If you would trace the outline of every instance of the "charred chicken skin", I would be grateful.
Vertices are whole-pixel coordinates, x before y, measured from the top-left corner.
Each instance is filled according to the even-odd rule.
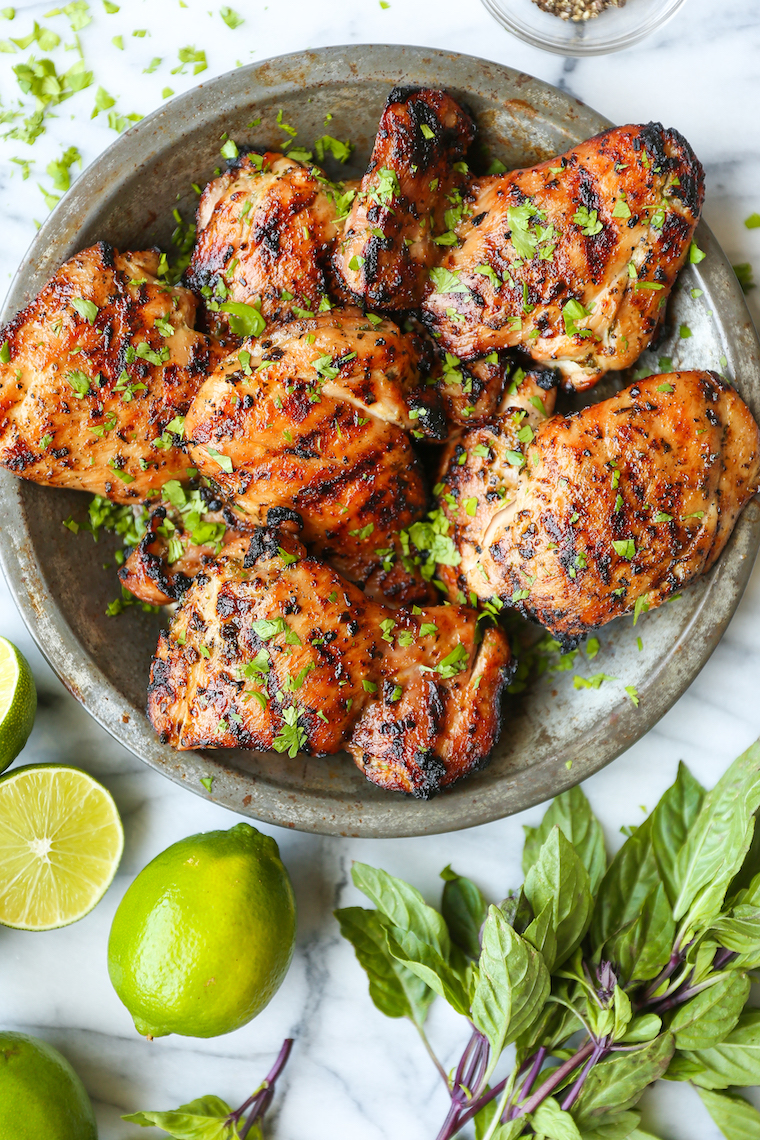
[[[425,798],[484,764],[499,734],[501,694],[509,674],[510,652],[505,634],[488,628],[478,642],[475,612],[454,606],[431,607],[415,614],[378,605],[324,564],[311,558],[291,535],[262,527],[255,532],[244,560],[223,556],[197,578],[185,594],[168,633],[162,633],[151,671],[148,712],[156,731],[177,749],[226,747],[328,755],[347,747],[360,770],[376,785]]]
[[[441,250],[464,210],[462,195],[466,168],[461,162],[476,133],[472,118],[445,92],[431,89],[397,88],[390,93],[380,123],[368,169],[345,224],[345,233],[335,257],[336,267],[350,292],[370,305],[396,311],[413,308],[421,303],[430,269],[439,262]]]
[[[477,504],[478,533],[467,529],[462,546],[461,583],[481,597],[498,596],[541,624],[567,644],[640,604],[652,609],[712,567],[725,545],[741,510],[757,490],[760,477],[760,432],[744,401],[721,378],[712,372],[683,372],[650,377],[581,412],[549,419],[522,451],[519,484],[501,504],[487,504],[492,467],[501,481],[502,452],[496,433],[487,458],[477,459],[463,479]],[[445,483],[457,478],[450,467]],[[471,456],[469,437],[462,441]]]
[[[302,310],[318,311],[321,305],[329,307],[328,292],[336,293],[330,258],[340,229],[339,215],[340,193],[315,167],[308,167],[282,154],[248,152],[232,162],[228,171],[210,182],[203,191],[197,213],[197,240],[186,276],[189,286],[206,297],[212,311],[233,312],[235,304],[260,304],[261,315],[268,322],[277,323],[293,319]]]
[[[90,491],[122,503],[139,501],[170,479],[186,479],[187,457],[176,445],[182,432],[175,419],[184,415],[219,352],[210,340],[193,329],[197,301],[188,289],[168,286],[157,278],[159,254],[153,250],[123,255],[101,242],[67,261],[31,303],[0,332],[6,360],[0,363],[0,464],[17,475],[41,484]]]
[[[249,525],[293,523],[313,552],[327,559],[353,582],[370,583],[401,604],[428,599],[432,588],[418,574],[406,572],[396,556],[399,531],[425,514],[426,494],[422,472],[405,428],[426,424],[436,427],[435,392],[416,386],[416,356],[408,341],[388,322],[373,326],[357,310],[294,323],[260,339],[247,341],[244,348],[224,361],[204,383],[185,420],[185,434],[191,460],[202,476],[212,479],[223,497]]]
[[[536,167],[472,180],[466,200],[468,209],[454,232],[456,240],[432,272],[422,314],[443,348],[466,362],[503,348],[522,347],[537,361],[559,367],[567,387],[590,388],[606,371],[631,366],[654,337],[675,279],[687,256],[704,198],[704,172],[686,140],[677,132],[654,124],[613,128]]]

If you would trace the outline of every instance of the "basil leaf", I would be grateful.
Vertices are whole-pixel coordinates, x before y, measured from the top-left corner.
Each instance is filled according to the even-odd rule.
[[[655,1014],[647,1013],[633,1019],[630,1023],[620,1042],[627,1044],[642,1043],[653,1039],[660,1033],[662,1026],[661,1018]]]
[[[387,931],[387,943],[390,953],[393,957],[451,1005],[459,1013],[467,1017],[469,1010],[469,996],[463,979],[449,963],[445,961],[437,949],[421,939],[413,931],[402,931],[397,928],[390,927]]]
[[[760,908],[740,903],[727,915],[723,915],[712,924],[708,933],[714,937],[720,945],[739,954],[742,967],[753,968],[760,964]]]
[[[417,1026],[423,1025],[434,993],[427,985],[392,956],[387,944],[388,920],[378,912],[357,907],[335,910],[342,934],[353,946],[358,960],[368,977],[370,997],[377,1008],[389,1018],[409,1017]]]
[[[557,940],[553,925],[553,905],[550,900],[541,912],[529,925],[522,935],[542,956],[550,969],[557,956]]]
[[[760,1140],[760,1114],[754,1106],[742,1098],[698,1088],[699,1095],[708,1112],[727,1140]]]
[[[449,866],[440,874],[445,880],[442,896],[441,910],[453,943],[474,959],[480,955],[480,932],[488,912],[488,904],[481,891],[470,879],[457,875]]]
[[[540,915],[547,903],[552,905],[552,925],[555,931],[557,947],[555,962],[546,962],[550,969],[564,962],[578,946],[586,931],[591,914],[593,903],[589,887],[589,876],[583,863],[559,827],[555,825],[540,850],[538,859],[528,873],[524,887],[525,894],[536,915]]]
[[[640,1132],[636,1129],[640,1119],[639,1114],[634,1112],[625,1112],[591,1130],[582,1132],[582,1140],[629,1140],[633,1140],[637,1137],[644,1138],[646,1134]]]
[[[720,905],[729,883],[740,869],[751,843],[754,829],[753,815],[760,804],[760,743],[756,743],[734,762],[705,799],[698,816],[678,857],[676,867],[679,890],[673,905],[674,917],[677,921],[688,914],[688,929],[710,916]]]
[[[596,892],[606,869],[606,857],[602,827],[593,814],[588,801],[579,785],[561,794],[553,801],[538,827],[524,827],[526,835],[523,857],[523,871],[526,877],[538,858],[541,847],[548,837],[553,826],[558,826],[573,847],[588,871],[592,894]]]
[[[689,1059],[682,1054],[676,1051],[667,1071],[663,1075],[663,1079],[673,1081],[679,1081],[681,1082],[692,1081],[697,1077],[706,1072],[706,1067],[698,1061]]]
[[[646,1088],[666,1071],[673,1055],[674,1041],[671,1033],[665,1033],[639,1050],[611,1055],[591,1069],[572,1113],[582,1130],[598,1126],[601,1118],[610,1113],[618,1113],[632,1108],[638,1101]]]
[[[171,1111],[162,1112],[146,1111],[123,1116],[124,1121],[137,1124],[143,1127],[156,1126],[179,1140],[230,1140],[237,1132],[224,1123],[232,1110],[224,1101],[212,1095],[200,1098]]]
[[[677,1048],[681,1050],[691,1050],[709,1048],[722,1042],[735,1027],[744,1008],[750,991],[750,979],[743,973],[732,973],[703,990],[679,1008],[669,1027],[674,1034]]]
[[[549,1137],[553,1140],[582,1140],[582,1136],[572,1116],[561,1109],[559,1104],[553,1097],[548,1097],[530,1116],[530,1121],[534,1131],[538,1135]]]
[[[482,1140],[487,1132],[497,1110],[498,1104],[498,1096],[487,1104],[477,1113],[473,1120],[475,1131],[475,1140]],[[488,1086],[486,1091],[490,1091],[490,1086]]]
[[[501,911],[496,906],[490,906],[483,932],[483,946],[478,964],[479,975],[472,1002],[471,1017],[474,1025],[488,1040],[495,1056],[499,1055],[506,1046],[527,1030],[539,1015],[549,994],[550,984],[549,973],[540,955],[509,925]]]
[[[683,762],[679,762],[677,776],[673,785],[665,792],[652,814],[652,843],[661,879],[665,885],[671,905],[674,901],[680,885],[677,878],[676,869],[678,855],[701,808],[705,794],[704,790]]]
[[[524,888],[520,887],[516,893],[512,893],[503,900],[499,908],[507,921],[518,933],[523,934],[532,921],[534,916],[532,908],[525,897]]]
[[[730,885],[727,892],[729,896],[735,896],[739,893],[743,895],[735,901],[747,902],[753,905],[760,905],[760,829],[757,825],[757,817],[756,815],[752,841],[741,868]]]
[[[659,874],[651,840],[651,815],[628,839],[613,859],[601,883],[597,896],[590,931],[591,942],[594,948],[600,947],[611,937],[636,920],[647,896],[659,883]]]
[[[658,883],[643,902],[640,915],[610,940],[605,947],[604,956],[619,965],[619,974],[625,983],[645,981],[655,978],[670,959],[676,931],[664,884]]]
[[[696,1069],[688,1078],[701,1087],[709,1089],[724,1089],[732,1085],[743,1086],[760,1084],[760,1010],[752,1010],[741,1014],[737,1025],[721,1044],[705,1049],[684,1051],[683,1055]]]
[[[354,863],[352,867],[352,878],[354,883],[399,930],[412,932],[422,941],[434,947],[444,960],[448,959],[450,948],[450,939],[444,919],[436,910],[426,904],[420,892],[405,882],[392,876],[386,872],[361,863]]]

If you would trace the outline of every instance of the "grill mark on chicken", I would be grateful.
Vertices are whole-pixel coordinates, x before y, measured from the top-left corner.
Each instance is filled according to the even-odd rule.
[[[476,645],[476,612],[453,606],[430,607],[419,614],[379,606],[329,568],[307,556],[303,547],[289,534],[269,530],[255,535],[245,562],[226,556],[208,566],[206,586],[192,585],[181,602],[169,631],[161,634],[150,676],[148,714],[161,738],[178,749],[228,747],[288,750],[282,735],[287,715],[294,721],[289,737],[305,752],[320,756],[347,748],[366,778],[384,788],[426,798],[484,764],[499,734],[502,692],[512,672],[508,640],[502,631],[488,628]],[[435,634],[420,635],[424,622],[436,626]],[[398,645],[398,633],[410,634],[410,646]],[[458,665],[441,665],[455,651]],[[250,668],[263,652],[267,665]],[[261,622],[274,623],[277,632],[270,636],[270,626],[254,627]],[[380,624],[389,620],[394,623],[389,635]],[[297,559],[287,566],[282,551]],[[251,697],[252,688],[264,694],[259,700]]]

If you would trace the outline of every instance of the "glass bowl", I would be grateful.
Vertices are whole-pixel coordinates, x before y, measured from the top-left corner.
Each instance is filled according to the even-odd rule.
[[[531,45],[565,56],[589,56],[615,52],[635,45],[665,24],[682,6],[685,0],[628,0],[623,7],[609,7],[595,18],[577,22],[563,19],[542,10],[531,0],[482,0],[485,7],[503,27]]]

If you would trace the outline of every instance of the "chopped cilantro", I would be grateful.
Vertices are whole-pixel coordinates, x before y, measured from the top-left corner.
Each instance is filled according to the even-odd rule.
[[[244,337],[261,336],[267,324],[260,311],[260,298],[252,305],[241,302],[225,302],[220,306],[221,310],[229,314],[229,323],[232,332],[239,336]]]
[[[753,272],[751,264],[747,263],[743,263],[732,266],[744,293],[748,292],[756,286],[753,278]]]
[[[689,258],[690,263],[694,264],[698,264],[707,256],[697,245],[695,241],[692,241],[690,245]]]
[[[631,218],[631,212],[630,208],[625,200],[625,196],[621,194],[621,197],[616,202],[611,215],[616,218],[625,220]]]
[[[307,734],[304,728],[298,724],[298,710],[296,705],[283,710],[283,723],[278,734],[273,741],[273,748],[277,751],[282,753],[287,752],[290,757],[294,758],[307,742]]]
[[[688,339],[693,335],[691,329],[685,324],[681,324],[679,331],[679,335],[681,339]]]
[[[672,521],[673,517],[672,515],[666,512],[662,511],[657,511],[653,517],[653,522],[656,524]]]
[[[571,298],[565,304],[562,310],[565,329],[566,334],[571,337],[576,336],[589,337],[593,335],[590,329],[578,329],[576,322],[581,319],[590,316],[590,312],[579,300]]]
[[[612,545],[614,550],[620,557],[630,561],[634,558],[636,552],[635,541],[631,538],[620,540],[613,540]]]
[[[227,139],[220,150],[221,155],[226,159],[233,160],[239,156],[239,150],[233,139]]]
[[[10,346],[8,340],[5,340],[0,348],[0,363],[10,363]]]
[[[214,777],[212,776],[205,776],[200,778],[200,782],[209,793],[211,793]],[[222,732],[226,731],[226,723],[223,721],[219,721],[219,728]],[[223,724],[225,728],[221,728]]]
[[[601,673],[599,673],[588,678],[584,678],[578,675],[573,676],[574,689],[591,689],[598,690],[604,681],[613,681],[617,678]]]
[[[223,6],[220,10],[221,17],[227,26],[233,30],[240,26],[244,23],[244,18],[241,16],[229,6]]]
[[[207,445],[208,454],[214,459],[215,459],[221,469],[228,474],[232,474],[233,470],[233,464],[232,459],[219,451]]]
[[[650,606],[649,595],[645,594],[638,597],[635,603],[633,617],[633,625],[636,625],[640,615],[649,611]]]
[[[362,686],[365,691],[371,693],[377,693],[378,688],[377,684],[373,682],[366,679],[362,679]]]
[[[744,224],[746,228],[751,229],[760,228],[760,214],[756,212],[745,219]]]
[[[634,705],[637,709],[639,705],[639,697],[637,689],[635,685],[625,686],[625,692]]]
[[[470,293],[469,288],[459,280],[457,272],[453,272],[442,267],[437,267],[430,270],[430,278],[434,285],[436,293],[440,294],[461,293]]]
[[[602,231],[603,227],[603,223],[598,220],[598,210],[593,210],[589,211],[586,207],[580,206],[574,215],[572,220],[581,228],[583,235],[588,237],[594,236]]]
[[[74,370],[66,374],[66,379],[74,391],[77,398],[81,399],[90,393],[90,378],[80,370]]]

